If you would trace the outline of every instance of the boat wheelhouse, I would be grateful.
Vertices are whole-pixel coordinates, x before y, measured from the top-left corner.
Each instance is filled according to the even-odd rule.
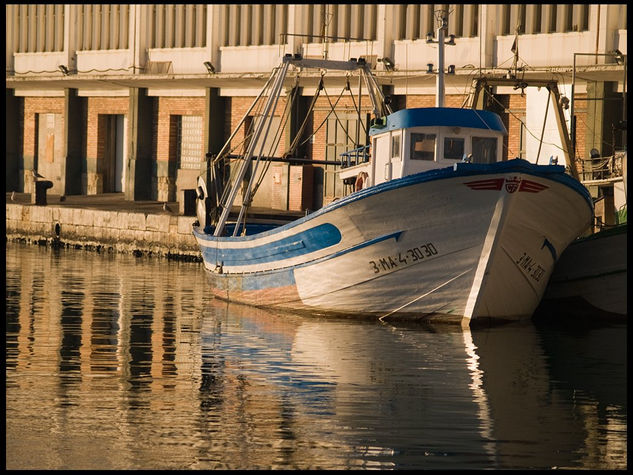
[[[340,172],[340,178],[350,184],[365,173],[369,179],[363,182],[363,187],[374,185],[390,180],[443,167],[452,166],[459,161],[467,161],[471,163],[489,164],[501,160],[503,140],[507,132],[499,116],[489,111],[470,109],[446,108],[418,108],[400,110],[374,121],[370,129],[372,155],[374,159],[370,161],[364,149],[354,154],[344,154],[343,168]]]

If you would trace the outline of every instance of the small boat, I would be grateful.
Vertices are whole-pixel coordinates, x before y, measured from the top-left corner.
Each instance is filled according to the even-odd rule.
[[[438,107],[407,109],[391,112],[367,64],[360,60],[340,61],[308,59],[287,54],[264,88],[269,90],[262,118],[230,186],[222,186],[212,165],[207,177],[198,178],[198,222],[192,227],[210,278],[212,294],[221,299],[263,307],[324,314],[416,319],[467,324],[478,319],[512,320],[531,317],[541,299],[553,268],[566,246],[592,224],[593,204],[588,191],[560,165],[536,165],[521,159],[501,160],[505,128],[498,114],[482,110],[443,107],[443,84],[438,77]],[[252,198],[257,166],[269,158],[254,149],[270,131],[272,116],[287,70],[291,65],[302,71],[310,68],[360,71],[375,110],[369,133],[371,145],[346,154],[339,174],[343,182],[353,187],[353,192],[288,223],[261,220],[247,223],[245,217]],[[236,217],[233,207],[240,190],[243,200]],[[229,140],[214,162],[227,153]],[[440,58],[439,76],[444,68]]]
[[[622,183],[621,187],[616,188],[612,193],[616,195],[621,191],[622,197],[614,204],[602,204],[603,215],[618,216],[618,223],[598,223],[594,233],[580,237],[573,241],[564,252],[556,265],[541,303],[537,310],[538,316],[549,318],[553,314],[563,317],[582,318],[594,320],[625,321],[627,317],[627,265],[628,229],[626,220],[627,206],[626,185],[627,181],[626,166],[626,153],[624,153],[617,171],[604,179],[601,183],[609,185],[613,191],[614,184]],[[600,180],[586,180],[587,186]],[[608,205],[612,207],[611,212],[604,210]],[[609,201],[604,196],[597,201]]]
[[[538,311],[540,313],[549,314],[553,312],[561,316],[572,316],[576,318],[587,318],[620,321],[627,318],[627,224],[624,223],[578,239],[571,243],[562,255],[554,270]]]

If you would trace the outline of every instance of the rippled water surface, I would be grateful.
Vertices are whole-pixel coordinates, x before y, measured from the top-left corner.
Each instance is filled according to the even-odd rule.
[[[273,469],[552,468],[627,468],[626,325],[582,325],[529,322],[472,330],[449,327],[395,326],[382,323],[281,314],[216,301],[205,294],[206,279],[201,264],[72,250],[60,250],[12,243],[6,244],[6,469]]]

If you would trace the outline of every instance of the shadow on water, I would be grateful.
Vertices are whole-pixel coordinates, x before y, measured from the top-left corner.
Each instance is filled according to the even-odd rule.
[[[90,469],[215,469],[486,468],[626,468],[626,325],[567,325],[553,319],[463,329],[453,325],[371,321],[284,314],[214,300],[208,296],[203,268],[199,264],[7,244],[7,410],[7,468]]]

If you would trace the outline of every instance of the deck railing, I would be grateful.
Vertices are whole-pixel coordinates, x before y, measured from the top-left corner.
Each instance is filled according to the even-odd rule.
[[[368,162],[370,158],[370,146],[366,145],[340,154],[341,158],[341,167],[344,168]]]
[[[623,167],[623,161],[625,156],[625,152],[618,152],[612,156],[592,158],[585,159],[581,159],[582,168],[581,175],[581,181],[585,182],[607,180],[616,179],[622,177]]]

